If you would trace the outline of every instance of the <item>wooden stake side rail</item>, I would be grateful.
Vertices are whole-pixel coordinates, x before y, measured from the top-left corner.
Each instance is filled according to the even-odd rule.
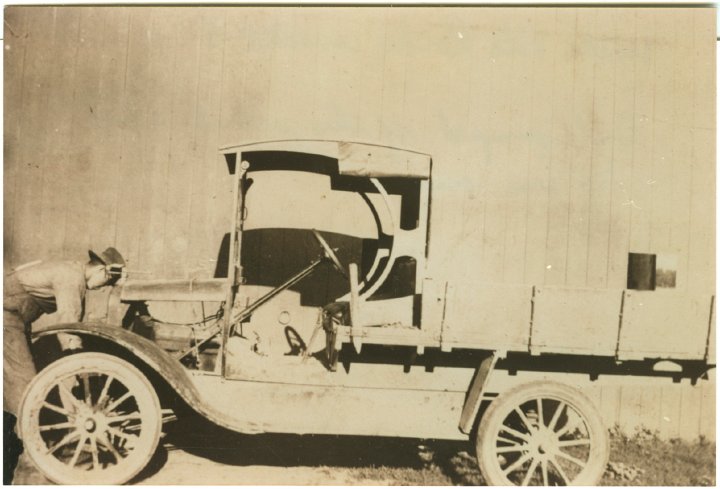
[[[708,341],[714,334],[714,296],[689,294],[678,291],[651,291],[493,285],[475,287],[448,286],[444,298],[444,313],[434,315],[434,321],[423,321],[421,327],[404,325],[342,326],[338,332],[338,342],[415,346],[419,348],[438,347],[445,352],[457,348],[495,351],[502,356],[508,351],[526,352],[537,355],[550,353],[613,357],[619,360],[665,359],[674,360],[702,360],[714,365],[714,349],[708,347]],[[362,301],[359,308],[360,314],[373,307],[373,302]],[[434,297],[423,297],[423,301],[436,302]]]

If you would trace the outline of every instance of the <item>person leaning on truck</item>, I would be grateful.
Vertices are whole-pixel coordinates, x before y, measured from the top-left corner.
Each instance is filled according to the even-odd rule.
[[[122,255],[112,247],[99,254],[89,250],[90,260],[86,263],[75,261],[37,261],[20,266],[4,276],[3,347],[3,402],[5,411],[17,416],[21,396],[24,389],[36,373],[30,350],[28,339],[31,324],[44,314],[57,312],[57,323],[73,323],[81,320],[86,289],[95,289],[115,282],[121,275],[125,262]],[[80,339],[72,335],[60,335],[59,339],[62,350],[71,350],[81,347]]]
[[[57,323],[73,323],[81,320],[86,290],[97,288],[114,283],[121,276],[125,261],[120,253],[114,248],[110,247],[100,254],[89,251],[90,260],[86,263],[75,261],[35,261],[16,268],[4,276],[3,331],[3,411],[13,416],[4,416],[6,424],[15,424],[23,391],[35,375],[36,371],[30,349],[29,336],[31,324],[44,314],[57,312]],[[58,336],[61,348],[66,351],[82,347],[79,336],[65,334]]]

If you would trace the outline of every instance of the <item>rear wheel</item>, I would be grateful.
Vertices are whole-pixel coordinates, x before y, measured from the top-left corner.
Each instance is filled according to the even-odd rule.
[[[501,395],[491,403],[480,422],[476,443],[479,466],[488,485],[596,485],[604,473],[609,453],[608,435],[597,410],[589,399],[571,387],[553,382],[538,382],[519,386]]]
[[[59,484],[121,484],[128,481],[143,469],[155,452],[161,432],[161,407],[153,387],[139,370],[124,360],[102,353],[81,353],[60,359],[40,372],[28,386],[20,411],[20,430],[26,451],[33,462],[46,477]]]

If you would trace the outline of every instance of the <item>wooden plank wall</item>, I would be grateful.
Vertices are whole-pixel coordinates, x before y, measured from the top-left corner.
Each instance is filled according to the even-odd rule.
[[[119,246],[134,266],[162,276],[206,276],[213,268],[227,194],[216,150],[221,143],[279,138],[311,137],[362,140],[422,150],[432,154],[435,166],[432,261],[446,278],[482,275],[483,281],[623,288],[628,252],[670,253],[678,256],[678,287],[711,291],[714,278],[714,15],[711,9],[512,8],[428,9],[121,8],[11,7],[6,11],[5,264],[16,264],[42,255],[75,256],[88,247]],[[460,241],[467,253],[446,253]]]
[[[356,8],[7,7],[5,11],[4,266],[12,266],[41,257],[83,258],[87,249],[116,245],[143,277],[207,277],[213,274],[222,236],[226,231],[230,189],[217,147],[229,143],[288,138],[325,138],[373,142],[428,152],[434,157],[431,274],[442,279],[481,277],[484,282],[624,288],[628,252],[669,253],[678,257],[678,288],[714,294],[715,262],[715,11],[711,8],[494,8],[402,9]],[[688,399],[679,407],[661,401],[663,409],[695,409],[697,402]]]
[[[671,384],[667,380],[654,382],[646,379],[642,385],[633,384],[614,386],[604,386],[598,389],[586,391],[599,408],[607,426],[617,425],[625,434],[632,434],[643,428],[656,433],[663,439],[679,438],[694,440],[700,437],[710,440],[715,440],[715,421],[716,405],[715,382],[702,382],[694,387],[687,384]]]

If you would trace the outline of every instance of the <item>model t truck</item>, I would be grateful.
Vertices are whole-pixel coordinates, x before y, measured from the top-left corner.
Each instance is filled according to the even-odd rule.
[[[434,206],[447,196],[448,189],[433,189],[432,156],[388,147],[336,141],[274,141],[221,149],[232,179],[233,203],[224,247],[215,278],[188,280],[126,280],[108,294],[102,308],[89,311],[86,323],[53,325],[36,331],[36,342],[47,341],[59,332],[81,335],[85,350],[62,357],[42,370],[27,388],[20,416],[21,435],[31,459],[46,476],[58,483],[123,483],[137,475],[154,453],[161,433],[164,393],[171,392],[213,423],[243,433],[314,433],[474,440],[481,472],[490,485],[595,485],[604,472],[609,450],[606,427],[594,404],[577,388],[563,381],[568,374],[594,379],[601,375],[646,375],[699,379],[715,364],[713,296],[671,292],[493,284],[470,272],[463,278],[449,276],[435,251],[450,248],[472,267],[475,249],[441,234],[431,234]],[[284,256],[263,257],[262,253],[290,232],[303,249],[319,251],[297,267]],[[544,379],[499,390],[492,387],[492,377],[521,371],[544,373]],[[170,304],[176,311],[188,306],[201,312],[184,321],[158,320],[153,304]],[[322,292],[302,286],[312,274],[326,274]]]

